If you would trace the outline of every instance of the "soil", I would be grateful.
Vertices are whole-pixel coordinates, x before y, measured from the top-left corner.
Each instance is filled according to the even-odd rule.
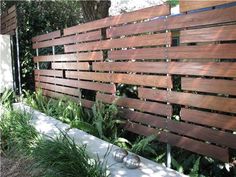
[[[27,165],[25,165],[30,163],[30,161],[25,158],[10,158],[2,156],[0,157],[1,167],[1,172],[0,177],[31,177],[36,176],[31,174],[30,174],[28,170],[26,168]]]

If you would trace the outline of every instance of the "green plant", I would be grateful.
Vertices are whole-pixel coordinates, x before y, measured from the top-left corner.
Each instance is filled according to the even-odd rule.
[[[31,117],[29,114],[24,113],[17,111],[10,110],[8,111],[6,110],[2,115],[0,121],[1,142],[1,151],[10,151],[13,149],[20,149],[25,152],[29,152],[36,142],[36,141],[38,137],[37,133],[34,127],[29,124]]]
[[[1,93],[0,99],[0,103],[5,107],[7,108],[11,108],[12,107],[12,103],[16,100],[15,99],[16,96],[14,91],[10,89],[6,89],[2,92],[4,93]]]
[[[101,162],[99,158],[96,159],[92,158],[87,154],[85,146],[77,146],[73,140],[65,133],[61,132],[61,135],[53,139],[51,138],[43,139],[36,147],[33,152],[33,156],[36,162],[34,166],[38,168],[43,169],[44,173],[44,176],[57,177],[106,177],[110,175],[107,172],[105,161]]]

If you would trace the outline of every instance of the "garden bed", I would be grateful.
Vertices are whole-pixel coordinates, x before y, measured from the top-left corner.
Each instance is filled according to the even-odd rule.
[[[184,175],[147,159],[140,157],[142,164],[141,162],[140,168],[134,170],[125,168],[124,164],[115,162],[112,157],[112,153],[110,153],[106,156],[107,152],[111,152],[118,147],[109,143],[89,134],[82,131],[78,129],[72,128],[71,130],[70,126],[60,121],[46,115],[27,106],[22,103],[16,103],[13,105],[15,109],[19,109],[28,113],[31,113],[33,118],[31,124],[35,127],[37,131],[45,135],[50,136],[56,136],[61,131],[66,131],[69,136],[74,139],[75,142],[80,145],[82,144],[85,145],[88,151],[93,157],[98,155],[101,160],[105,160],[108,166],[112,176],[117,177],[125,177],[130,176],[128,177],[137,176],[147,177],[166,176],[184,176]],[[107,157],[104,159],[105,156]]]

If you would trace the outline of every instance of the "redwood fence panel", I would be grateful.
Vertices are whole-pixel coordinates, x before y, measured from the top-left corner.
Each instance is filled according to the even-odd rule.
[[[16,7],[15,5],[13,6],[8,9],[2,14],[1,15],[0,20],[1,18],[1,34],[6,34],[13,35],[15,34],[15,30],[17,27],[17,18]]]
[[[170,9],[168,5],[161,5],[148,8],[71,27],[64,29],[62,34],[58,31],[38,36],[33,38],[33,48],[39,52],[51,47],[54,52],[56,47],[63,46],[63,54],[55,52],[51,55],[51,50],[48,50],[48,55],[39,55],[34,57],[34,62],[38,64],[35,74],[36,89],[42,88],[45,95],[55,98],[66,96],[76,101],[87,108],[91,108],[96,100],[111,104],[116,104],[119,108],[121,117],[127,121],[125,129],[134,133],[146,136],[154,134],[159,141],[197,153],[215,158],[228,163],[231,159],[230,149],[236,149],[236,135],[232,133],[236,131],[236,51],[236,35],[235,31],[236,25],[236,6],[201,11],[182,14],[175,16],[170,16]],[[117,95],[119,85],[130,85],[136,88],[137,96],[131,98],[124,95]],[[174,47],[172,41],[178,35],[181,43]],[[49,68],[44,69],[39,66],[45,62],[50,63]],[[175,119],[176,115],[179,119]]]

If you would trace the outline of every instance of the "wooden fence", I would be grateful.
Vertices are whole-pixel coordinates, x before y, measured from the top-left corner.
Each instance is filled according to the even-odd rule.
[[[236,50],[236,6],[225,8],[216,8],[211,10],[174,16],[170,16],[170,9],[168,5],[161,5],[140,10],[79,25],[64,29],[62,33],[57,31],[32,38],[33,47],[37,51],[33,61],[38,65],[35,71],[35,80],[36,88],[42,88],[45,95],[56,98],[66,95],[73,99],[81,101],[82,105],[86,107],[91,107],[96,99],[108,103],[114,103],[121,108],[121,116],[128,120],[125,128],[129,131],[146,136],[154,134],[161,141],[187,150],[218,159],[225,162],[230,161],[230,153],[232,149],[236,149],[236,135],[232,133],[236,130]],[[137,98],[132,98],[116,95],[117,87],[121,84],[136,86]],[[83,91],[95,91],[97,98],[88,99],[88,92]],[[45,63],[49,65],[49,69],[40,69],[40,63]],[[173,46],[173,40],[177,37],[180,41],[179,46]],[[172,115],[178,115],[181,119],[175,120]],[[46,51],[50,52],[45,55],[40,54]]]
[[[2,14],[1,15],[1,34],[6,34],[13,35],[15,34],[15,30],[17,27],[17,18],[16,7],[15,5],[11,7]]]

